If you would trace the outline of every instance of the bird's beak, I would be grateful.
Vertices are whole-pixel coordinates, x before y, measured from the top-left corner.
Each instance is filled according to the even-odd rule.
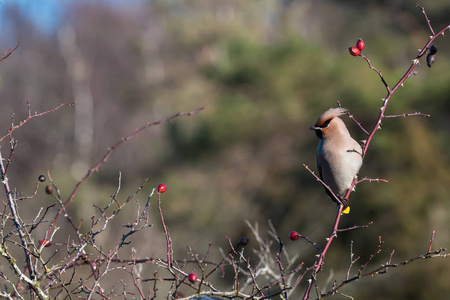
[[[320,129],[320,127],[312,126],[308,128],[311,130],[315,130]]]

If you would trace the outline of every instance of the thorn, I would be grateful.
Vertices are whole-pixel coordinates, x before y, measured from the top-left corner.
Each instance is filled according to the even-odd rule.
[[[326,241],[329,241],[329,238],[326,238]]]
[[[316,255],[314,256],[318,258],[320,257],[320,254],[318,254]]]
[[[405,84],[401,83],[401,87],[404,87],[404,85]]]
[[[443,37],[444,35],[444,33],[446,32],[442,32]],[[450,27],[450,26],[448,27],[449,29]]]
[[[434,37],[433,36],[429,36],[430,39]]]
[[[413,59],[413,63],[415,64],[418,64],[419,62],[419,60],[417,59]]]

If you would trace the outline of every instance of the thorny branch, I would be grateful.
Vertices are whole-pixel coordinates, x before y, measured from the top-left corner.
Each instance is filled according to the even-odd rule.
[[[24,120],[19,123],[20,124],[14,125],[14,123],[10,129],[8,129],[7,134],[0,138],[0,142],[6,138],[7,137],[11,137],[12,133],[16,130],[24,125],[31,120],[37,117],[40,117],[49,113],[55,112],[61,108],[67,106],[72,106],[75,104],[73,103],[62,103],[56,107],[50,110],[39,113],[35,112],[34,114],[31,114],[30,109],[30,103],[31,102],[27,101],[28,111],[28,115],[27,119]]]
[[[357,274],[350,278],[350,271],[352,266],[359,258],[352,260],[353,256],[353,252],[351,255],[351,260],[347,274],[347,278],[338,285],[334,287],[329,291],[320,295],[320,298],[324,298],[335,294],[342,288],[346,285],[352,282],[360,279],[365,277],[384,274],[388,271],[389,268],[395,268],[400,266],[404,266],[411,263],[421,259],[440,258],[444,258],[449,256],[446,249],[441,248],[435,251],[431,251],[432,241],[434,237],[435,231],[433,231],[432,238],[430,242],[430,246],[427,252],[414,257],[407,260],[396,263],[391,263],[394,251],[392,251],[387,263],[371,271],[363,272],[367,267],[369,263],[375,256],[381,252],[381,238],[376,252],[372,254],[364,265],[362,265]]]
[[[425,44],[410,66],[405,73],[395,85],[392,89],[384,78],[381,72],[376,68],[375,68],[367,57],[361,54],[360,55],[367,63],[370,69],[376,72],[380,78],[387,91],[386,97],[382,99],[383,103],[379,114],[374,126],[370,132],[366,131],[359,122],[356,121],[350,113],[348,113],[349,116],[368,136],[363,145],[363,151],[362,155],[364,159],[370,144],[376,132],[381,128],[382,120],[387,117],[390,118],[400,116],[428,116],[430,115],[419,113],[389,116],[385,115],[386,108],[392,96],[400,86],[403,86],[404,81],[412,75],[414,69],[419,62],[420,58],[425,54],[432,43],[439,35],[443,35],[446,30],[450,29],[450,24],[436,33],[432,29],[431,24],[427,16],[424,8],[418,4],[416,4],[422,11],[432,34],[430,38]],[[342,211],[345,206],[341,203],[340,207],[334,222],[332,231],[321,254],[314,264],[313,268],[313,272],[308,282],[303,298],[303,300],[308,299],[313,285],[316,285],[317,274],[321,269],[328,249],[331,243],[336,236]],[[356,184],[361,182],[354,179],[344,198],[348,199]],[[325,183],[320,180],[304,163],[303,166],[309,170],[324,187],[330,191],[333,196],[334,194]],[[382,268],[385,272],[388,269]],[[366,181],[367,179],[361,180]],[[338,104],[340,106],[339,101]]]
[[[382,79],[383,83],[385,83],[387,90],[387,96],[383,99],[383,104],[380,110],[379,116],[372,129],[363,148],[363,159],[367,152],[369,146],[375,134],[381,127],[382,121],[385,117],[385,112],[388,104],[392,96],[399,87],[403,85],[407,78],[412,74],[414,69],[419,63],[420,58],[425,54],[429,47],[432,43],[438,36],[443,34],[446,30],[450,29],[450,25],[448,25],[435,34],[433,34],[420,51],[406,72],[394,86],[393,88],[390,88],[384,80],[380,72],[375,69],[376,71]],[[423,11],[427,21],[429,25],[430,24],[429,20],[426,15],[425,10],[421,6],[417,4],[419,8]],[[419,113],[411,114],[412,115],[423,115]],[[430,26],[432,33],[434,32]],[[365,56],[361,56],[365,59]],[[423,116],[429,116],[424,114]]]

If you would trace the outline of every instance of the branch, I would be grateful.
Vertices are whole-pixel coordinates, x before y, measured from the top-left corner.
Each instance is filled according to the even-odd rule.
[[[337,196],[326,183],[321,180],[306,164],[303,164],[303,165],[316,179],[319,182],[323,185],[326,190],[327,190],[333,195],[335,202],[342,206],[346,206],[345,205],[339,197],[337,197]],[[348,199],[347,196],[346,199]]]
[[[20,44],[20,40],[19,40],[16,45],[14,49],[13,47],[12,51],[10,47],[8,50],[4,51],[2,55],[0,57],[0,62],[4,60],[10,56],[13,52],[15,52],[16,48],[17,50]]]
[[[386,117],[385,112],[388,104],[392,96],[400,86],[402,86],[406,79],[410,77],[413,73],[414,69],[419,62],[420,58],[425,54],[431,44],[440,34],[444,34],[446,30],[450,29],[450,25],[446,26],[437,33],[434,33],[424,9],[420,5],[416,5],[421,9],[425,16],[431,31],[433,34],[421,50],[405,73],[395,85],[393,88],[390,88],[380,71],[373,66],[368,58],[360,53],[360,55],[367,63],[370,69],[377,73],[387,90],[387,96],[381,100],[384,100],[378,117],[372,129],[369,133],[356,121],[351,117],[368,136],[368,137],[363,146],[362,158],[364,159],[370,144],[377,130],[381,129],[382,120]],[[313,286],[316,281],[316,277],[323,265],[326,253],[331,243],[336,236],[342,212],[344,208],[344,205],[340,205],[333,227],[333,229],[322,252],[312,268],[313,272],[309,281],[302,299],[304,300],[308,299]],[[356,276],[355,278],[349,279],[346,283],[355,280],[361,277],[377,274],[381,272],[386,272],[388,267],[395,267],[399,265],[409,263],[409,261],[393,265],[389,264],[374,271],[366,274]],[[353,180],[353,181],[344,198],[348,199],[356,184],[363,181],[386,181],[381,179],[371,179],[365,178],[360,181]],[[325,188],[329,191],[337,198],[327,185],[319,178],[304,164],[302,165],[309,170]],[[331,294],[335,294],[341,286],[339,286],[332,290]],[[410,116],[427,116],[420,113],[413,114]],[[318,299],[325,295],[318,294]],[[411,261],[424,257],[420,256]],[[430,255],[430,253],[426,253],[425,256]]]
[[[331,244],[335,237],[337,237],[338,227],[342,213],[344,209],[344,205],[340,205],[339,209],[336,216],[332,231],[330,235],[327,239],[327,242],[324,248],[320,254],[318,259],[317,260],[314,264],[313,269],[313,273],[311,277],[308,281],[308,284],[303,297],[302,300],[305,300],[309,298],[309,295],[311,291],[313,284],[315,284],[317,275],[318,273],[321,269],[323,265],[325,258],[327,252]]]
[[[389,86],[382,75],[381,71],[380,71],[374,67],[373,66],[368,58],[362,54],[359,55],[362,57],[365,61],[366,59],[367,65],[368,63],[369,68],[376,72],[379,76],[382,82],[385,86],[387,90],[388,93],[390,93],[392,92]]]
[[[413,61],[409,68],[392,89],[391,89],[385,84],[388,92],[386,98],[383,99],[383,104],[380,109],[380,113],[374,126],[370,133],[363,149],[363,160],[367,152],[368,147],[371,142],[373,137],[377,130],[381,129],[381,124],[382,120],[386,117],[385,112],[388,104],[392,96],[399,87],[402,86],[406,79],[412,74],[414,69],[419,63],[420,58],[425,54],[428,48],[431,44],[439,35],[444,34],[445,31],[450,29],[450,25],[449,24],[437,33],[430,37],[428,41],[419,52],[419,53]],[[381,72],[372,67],[371,67],[370,63],[366,57],[361,55],[369,64],[370,68],[376,70],[379,75],[382,79],[383,83],[386,83],[382,77]],[[424,12],[423,8],[419,6],[422,10]]]
[[[388,118],[405,117],[416,116],[431,117],[431,115],[430,114],[426,114],[418,112],[414,112],[416,113],[410,113],[395,115],[388,115],[384,116],[384,118]]]
[[[321,298],[323,298],[336,294],[338,290],[339,290],[343,287],[349,283],[360,279],[365,277],[383,274],[387,272],[389,268],[395,268],[400,266],[404,266],[418,260],[423,259],[428,259],[441,257],[442,258],[448,257],[450,253],[441,254],[448,251],[442,248],[440,250],[425,253],[401,262],[395,263],[389,263],[392,257],[392,253],[388,263],[381,266],[369,272],[361,274],[358,274],[353,277],[346,280],[342,281],[342,283],[335,287],[331,290],[327,292],[320,295]]]
[[[30,254],[28,251],[28,243],[26,237],[25,230],[22,224],[21,220],[17,211],[16,199],[13,197],[13,193],[10,188],[9,182],[3,162],[3,158],[0,150],[0,169],[1,181],[4,187],[5,193],[7,198],[8,204],[10,210],[12,215],[12,219],[16,228],[17,228],[18,233],[21,243],[21,245],[25,253],[27,268],[29,271],[30,279],[33,280],[35,279],[35,273],[32,267],[31,258]],[[0,250],[6,252],[6,249],[2,249]],[[23,273],[21,277],[26,277]],[[12,262],[10,260],[10,265]]]
[[[388,180],[380,178],[369,178],[365,177],[360,180],[357,180],[355,183],[355,185],[365,181],[374,182],[383,182],[388,183]]]
[[[110,147],[106,153],[98,163],[88,170],[86,174],[76,185],[74,189],[67,200],[66,200],[58,211],[51,224],[49,229],[46,234],[46,238],[54,228],[57,221],[60,216],[65,209],[74,199],[76,194],[85,181],[87,180],[94,171],[98,171],[99,169],[108,159],[117,148],[123,145],[128,141],[136,137],[143,131],[151,127],[165,123],[166,123],[178,117],[183,116],[190,116],[200,111],[205,109],[205,106],[190,112],[180,112],[174,115],[162,119],[154,122],[149,122],[140,128],[135,130],[127,136],[123,138]]]
[[[29,121],[32,119],[45,115],[49,113],[55,112],[61,108],[61,107],[68,106],[72,106],[75,104],[73,103],[62,103],[56,107],[50,110],[39,113],[35,112],[34,114],[31,114],[30,109],[30,103],[31,102],[27,101],[28,111],[28,118],[22,121],[17,125],[13,125],[10,129],[7,130],[7,134],[0,138],[0,142],[6,138],[7,137],[11,137],[12,132],[13,132],[24,125]]]
[[[434,35],[435,35],[434,31],[432,27],[429,19],[426,13],[424,8],[418,3],[416,3],[416,8],[417,6],[420,10],[421,8],[422,13],[423,13],[426,20],[428,24],[430,30],[433,36]]]
[[[366,129],[362,126],[360,122],[357,121],[349,111],[347,111],[347,114],[350,119],[354,121],[363,132],[367,135],[369,135],[369,134]],[[337,101],[338,106],[342,108],[340,101]]]
[[[367,229],[369,226],[373,224],[372,220],[371,222],[367,223],[369,224],[363,225],[357,225],[350,227],[342,229],[338,229],[337,232],[341,232],[348,231],[356,229],[363,228]]]

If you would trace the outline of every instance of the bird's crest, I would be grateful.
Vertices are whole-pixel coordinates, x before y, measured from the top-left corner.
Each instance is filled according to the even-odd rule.
[[[315,126],[320,127],[328,120],[329,120],[335,117],[339,117],[341,115],[346,113],[348,109],[339,107],[340,108],[331,108],[324,112],[318,119],[315,125]]]

